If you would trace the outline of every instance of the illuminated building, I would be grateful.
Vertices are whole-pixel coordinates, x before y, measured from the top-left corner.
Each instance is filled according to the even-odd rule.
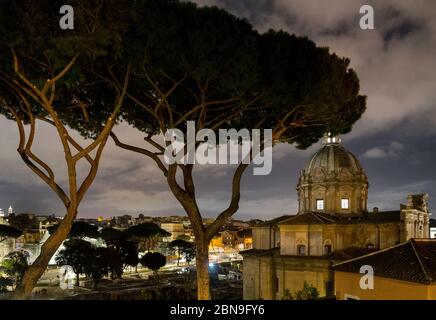
[[[337,264],[333,266],[335,282],[336,297],[339,300],[436,300],[436,266],[434,262],[436,259],[436,239],[412,239],[407,242],[373,253],[354,259]],[[363,276],[360,270],[362,266],[371,266],[374,277],[370,280],[364,277],[364,287],[361,286],[361,280]]]
[[[297,188],[299,209],[298,214],[281,217],[253,227],[253,249],[242,252],[244,260],[244,299],[282,299],[287,291],[293,293],[303,288],[305,282],[317,288],[321,297],[334,295],[334,275],[331,265],[366,254],[375,250],[387,248],[414,238],[429,238],[429,225],[428,194],[409,195],[407,205],[400,205],[400,210],[381,212],[376,208],[370,213],[367,209],[368,181],[365,173],[357,158],[343,147],[338,138],[326,137],[321,149],[313,155],[301,172]]]
[[[212,238],[209,245],[209,250],[212,251],[218,251],[223,250],[224,246],[221,235],[217,235]]]
[[[164,222],[166,223],[161,223],[160,227],[164,230],[172,234],[171,235],[171,236],[165,238],[162,240],[169,242],[175,240],[179,237],[185,235],[185,228],[183,223],[175,222]]]

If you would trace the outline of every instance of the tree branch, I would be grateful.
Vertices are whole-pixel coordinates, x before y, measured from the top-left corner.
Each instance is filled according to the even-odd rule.
[[[210,240],[219,230],[232,215],[239,209],[240,193],[240,185],[242,176],[249,165],[241,163],[237,168],[233,177],[232,186],[232,196],[230,204],[227,209],[220,213],[213,223],[206,228],[206,239]]]
[[[130,76],[131,69],[131,65],[129,63],[127,70],[121,94],[115,102],[115,106],[113,112],[109,117],[107,122],[103,129],[98,136],[92,143],[82,150],[73,156],[73,161],[76,162],[86,155],[93,151],[102,141],[107,139],[115,123],[115,120],[123,104],[126,94]]]
[[[145,155],[149,157],[155,161],[159,168],[164,174],[166,176],[168,175],[168,171],[167,169],[159,157],[159,153],[154,153],[146,149],[141,148],[123,143],[120,141],[116,134],[112,131],[110,135],[114,142],[117,146],[126,150]]]
[[[25,150],[26,140],[24,126],[22,122],[22,119],[7,103],[6,106],[13,115],[16,120],[19,132],[20,139],[18,148],[17,150],[25,164],[46,183],[58,196],[63,203],[67,209],[70,203],[70,200],[66,194],[63,190],[52,178],[48,176],[41,170],[29,159],[28,155]]]
[[[55,83],[59,80],[64,77],[66,73],[70,70],[75,63],[77,59],[78,55],[74,56],[63,70],[57,74],[54,78],[50,79],[47,80],[46,83],[41,91],[41,94],[46,94],[47,90],[51,87],[51,95],[50,100],[54,99],[55,93]]]
[[[115,119],[117,115],[120,110],[125,98],[130,77],[131,65],[129,64],[127,69],[123,87],[121,94],[118,99],[115,103],[115,107],[105,126],[99,136],[94,143],[98,140],[101,140],[95,145],[99,145],[94,159],[94,163],[91,167],[89,173],[82,183],[79,188],[77,197],[78,197],[79,204],[94,180],[97,173],[102,153],[105,146],[107,142],[108,138],[112,131],[113,127],[115,123]],[[88,149],[86,148],[79,152],[79,154],[90,154],[86,150]],[[91,144],[88,148],[93,145]]]

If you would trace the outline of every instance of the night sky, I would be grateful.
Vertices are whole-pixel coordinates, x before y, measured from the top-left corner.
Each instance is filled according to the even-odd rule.
[[[436,1],[401,1],[397,0],[371,1],[346,0],[341,1],[275,0],[244,1],[240,0],[198,0],[201,5],[217,5],[239,16],[247,18],[261,33],[271,28],[308,36],[319,45],[330,47],[331,51],[349,58],[360,79],[362,93],[368,96],[368,109],[350,133],[342,137],[343,145],[358,157],[366,171],[369,179],[369,208],[376,206],[383,210],[399,209],[400,204],[406,201],[407,193],[430,193],[430,209],[436,201],[436,21]],[[81,207],[79,217],[91,217],[141,213],[154,216],[184,214],[183,210],[170,192],[161,173],[152,161],[117,148],[110,142],[106,149],[98,176]],[[253,176],[249,169],[243,178],[240,210],[235,217],[243,219],[254,218],[267,219],[296,212],[297,206],[295,189],[299,172],[311,155],[320,147],[320,143],[304,151],[298,150],[292,145],[278,145],[273,152],[273,170],[269,176]],[[11,204],[17,213],[26,212],[63,215],[65,210],[50,189],[26,167],[17,154],[18,133],[15,123],[0,117],[0,208],[6,210]],[[233,166],[197,166],[196,173],[198,199],[204,216],[214,216],[228,205]],[[35,152],[56,168],[57,176],[65,183],[66,177],[60,142],[52,130],[41,125],[35,145]],[[365,4],[373,4],[375,11],[375,30],[360,30],[359,25],[359,7]],[[122,125],[115,129],[119,136],[127,142],[140,144],[143,140],[134,130]]]

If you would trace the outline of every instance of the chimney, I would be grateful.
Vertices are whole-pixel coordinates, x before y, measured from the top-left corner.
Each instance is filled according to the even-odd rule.
[[[374,207],[373,209],[373,213],[378,213],[379,212],[379,208],[378,207]]]

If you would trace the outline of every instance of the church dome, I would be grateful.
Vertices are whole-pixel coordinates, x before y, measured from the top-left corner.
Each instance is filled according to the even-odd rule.
[[[342,169],[346,169],[350,171],[350,173],[359,173],[363,170],[361,165],[357,158],[350,152],[345,149],[340,143],[340,140],[336,140],[339,138],[331,138],[336,142],[324,142],[323,147],[319,151],[314,154],[308,162],[305,168],[305,173],[310,175],[316,172],[317,168],[322,168],[325,173],[339,172]]]
[[[299,213],[308,212],[322,212],[334,215],[348,215],[361,214],[367,210],[367,194],[368,184],[367,177],[358,159],[350,152],[343,147],[339,138],[328,136],[324,139],[322,148],[312,156],[304,168],[301,172],[299,182],[297,188],[299,199]]]

